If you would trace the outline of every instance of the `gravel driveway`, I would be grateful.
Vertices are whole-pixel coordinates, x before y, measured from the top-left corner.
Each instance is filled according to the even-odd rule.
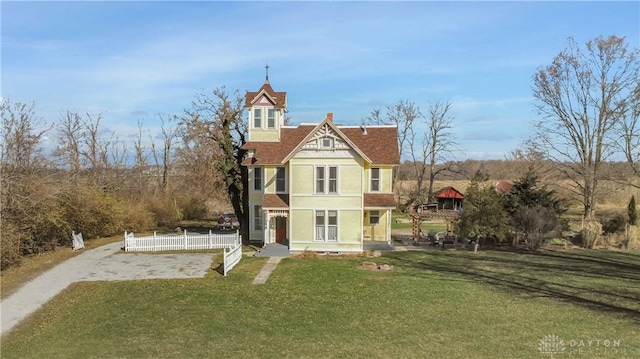
[[[71,284],[80,281],[102,281],[148,279],[190,278],[204,277],[211,267],[215,255],[211,254],[180,253],[174,254],[159,254],[125,253],[121,251],[122,242],[116,242],[87,251],[60,264],[27,283],[11,296],[0,301],[0,326],[2,335],[7,332],[23,319],[38,309],[44,304]]]

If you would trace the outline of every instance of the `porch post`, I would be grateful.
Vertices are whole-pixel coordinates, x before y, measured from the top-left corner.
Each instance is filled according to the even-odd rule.
[[[269,230],[270,214],[268,210],[263,210],[263,216],[264,220],[263,227],[263,244],[265,245],[271,242],[268,241],[269,238]]]
[[[387,234],[386,236],[387,240],[387,244],[391,245],[391,227],[392,215],[392,211],[389,209],[387,209]]]

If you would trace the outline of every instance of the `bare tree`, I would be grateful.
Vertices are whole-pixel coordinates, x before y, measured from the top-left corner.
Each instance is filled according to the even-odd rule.
[[[228,198],[239,220],[243,241],[247,242],[249,237],[248,209],[247,192],[248,175],[246,167],[241,165],[247,151],[241,147],[246,143],[247,133],[247,126],[242,117],[243,107],[243,99],[236,90],[231,96],[224,87],[213,90],[212,96],[202,93],[197,95],[190,109],[186,110],[180,124],[187,132],[193,134],[210,143],[212,150],[216,149],[220,154],[215,160],[215,166],[221,175],[223,184],[227,191]]]
[[[86,167],[82,162],[81,153],[81,140],[83,131],[82,120],[78,114],[70,111],[68,111],[62,115],[57,127],[58,135],[58,145],[53,154],[62,162],[63,167],[68,167],[72,180]]]
[[[0,100],[1,133],[0,146],[0,226],[0,264],[2,269],[18,263],[22,255],[35,253],[53,248],[62,238],[65,228],[56,209],[55,187],[51,182],[51,164],[45,156],[41,146],[46,134],[53,126],[45,124],[35,113],[33,104],[13,103],[7,98]]]
[[[2,121],[2,140],[0,144],[0,155],[2,192],[1,203],[3,217],[10,212],[18,210],[20,204],[38,200],[30,197],[32,193],[32,182],[36,181],[46,166],[47,161],[40,146],[43,136],[54,126],[46,125],[36,117],[33,104],[13,103],[7,97],[0,102],[0,113]]]
[[[169,173],[172,165],[171,152],[172,145],[176,136],[176,132],[175,128],[167,127],[167,123],[173,121],[177,121],[177,116],[167,117],[166,119],[159,115],[161,122],[161,135],[163,147],[162,150],[162,164],[161,162],[162,174],[160,188],[162,193],[167,193],[169,184]],[[156,165],[159,166],[157,153],[155,156],[156,161]]]
[[[615,129],[629,111],[630,95],[637,85],[637,80],[640,74],[636,50],[629,52],[623,38],[612,36],[606,39],[599,37],[586,43],[585,52],[578,46],[573,39],[569,39],[567,48],[554,58],[552,64],[538,70],[534,77],[533,95],[537,101],[536,106],[541,117],[534,122],[535,134],[530,143],[552,161],[560,171],[574,182],[577,196],[583,205],[585,218],[592,218],[599,182],[604,177],[600,167],[614,153],[617,140],[614,135]]]
[[[640,93],[640,78],[637,78],[637,82],[636,87],[631,98],[631,105],[626,116],[625,115],[622,122],[621,120],[621,140],[620,145],[627,161],[630,165],[635,175],[640,177]]]
[[[185,176],[181,181],[183,188],[198,196],[205,198],[226,198],[226,190],[223,190],[223,196],[220,195],[220,184],[223,182],[216,163],[222,154],[220,149],[211,145],[212,141],[208,136],[204,136],[202,132],[202,126],[199,124],[189,124],[188,126],[181,124],[177,129],[176,137],[179,144],[176,149],[176,166],[180,167],[182,172],[189,173],[189,176]]]
[[[428,110],[428,114],[425,120],[428,127],[424,140],[424,147],[428,149],[424,160],[428,162],[429,172],[429,177],[428,200],[433,201],[433,184],[437,176],[448,171],[452,171],[454,164],[451,157],[452,153],[457,145],[455,134],[451,131],[453,118],[450,113],[451,107],[451,103],[438,101],[429,105]]]

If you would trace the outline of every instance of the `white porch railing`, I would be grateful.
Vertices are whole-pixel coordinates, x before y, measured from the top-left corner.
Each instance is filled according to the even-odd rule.
[[[228,249],[224,249],[223,260],[223,273],[225,277],[229,271],[239,262],[242,256],[242,244],[236,244],[235,247]]]
[[[186,229],[183,234],[171,234],[157,235],[156,231],[152,236],[139,237],[135,237],[133,233],[129,233],[125,232],[124,241],[124,245],[125,251],[161,251],[184,250],[216,249],[242,247],[239,232],[224,234],[218,234],[210,232],[207,234],[188,234]]]

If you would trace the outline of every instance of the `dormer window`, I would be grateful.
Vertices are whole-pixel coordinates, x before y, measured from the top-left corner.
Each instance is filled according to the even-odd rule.
[[[275,109],[271,109],[273,108],[267,110],[267,127],[270,128],[275,128]]]
[[[261,123],[262,117],[262,109],[260,108],[255,108],[254,111],[254,128],[260,128],[262,127]]]
[[[324,149],[333,149],[334,147],[334,139],[330,137],[325,137],[321,138],[321,148]]]

